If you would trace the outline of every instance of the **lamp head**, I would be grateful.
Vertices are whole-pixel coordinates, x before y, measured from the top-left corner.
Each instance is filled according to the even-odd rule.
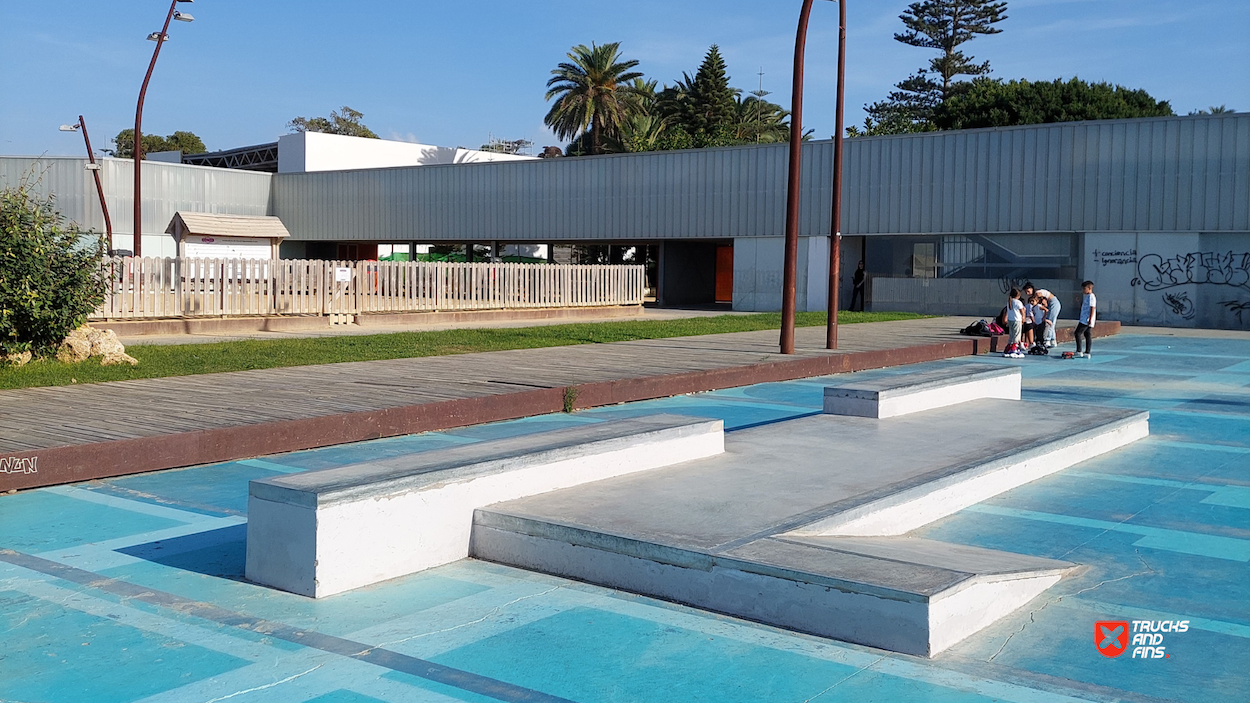
[[[147,40],[152,41],[168,41],[169,39],[168,35],[163,35],[159,32],[152,32],[147,36]]]
[[[64,124],[59,127],[59,131],[66,132],[74,132],[79,130],[79,125]]]
[[[187,22],[194,22],[194,17],[188,13],[178,12],[180,11],[175,11],[173,15],[173,19],[178,21]]]

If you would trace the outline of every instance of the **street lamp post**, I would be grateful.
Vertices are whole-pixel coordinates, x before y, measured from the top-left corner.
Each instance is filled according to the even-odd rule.
[[[803,0],[796,36],[793,76],[790,143],[785,230],[781,335],[780,348],[782,354],[794,354],[794,347],[801,168],[803,81],[806,35],[813,0]],[[839,225],[837,219],[840,215],[840,164],[835,169],[834,205],[835,211],[832,228],[831,259],[839,254],[837,233]],[[841,108],[843,55],[840,45],[839,66],[839,83],[838,130],[841,137]],[[831,325],[828,331],[833,349],[836,345],[836,308],[830,308]],[[841,142],[839,138],[835,143],[835,162],[841,158]],[[844,6],[841,10],[841,28],[840,38],[844,38],[845,14]],[[836,270],[831,270],[830,277],[836,277]],[[833,301],[836,305],[836,290]]]
[[[148,35],[148,39],[157,43],[140,91],[137,102],[133,144],[134,178],[133,253],[135,257],[141,257],[142,219],[141,176],[141,164],[143,155],[141,125],[145,94],[163,43],[168,40],[168,31],[171,20],[190,22],[194,19],[190,14],[177,12],[176,7],[179,2],[193,2],[193,0],[172,0],[161,32]]]
[[[80,114],[77,125],[62,125],[59,130],[69,132],[81,130],[84,140],[90,164],[88,168],[92,171],[103,214],[108,242],[109,253],[112,254],[114,247],[114,240],[111,219],[102,185],[99,165],[96,161],[89,137],[84,117]]]
[[[846,0],[838,0],[839,8],[839,39],[835,119],[832,209],[831,218],[829,279],[827,302],[828,307],[826,349],[837,350],[837,323],[839,304],[840,255],[841,233],[843,148],[844,144],[844,102],[846,42]]]

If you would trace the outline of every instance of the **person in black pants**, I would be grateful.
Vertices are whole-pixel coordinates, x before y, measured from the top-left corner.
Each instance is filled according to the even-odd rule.
[[[1076,358],[1090,358],[1092,350],[1092,330],[1096,322],[1096,297],[1093,292],[1094,285],[1092,281],[1087,280],[1082,283],[1083,295],[1082,308],[1078,326],[1075,331]],[[1084,352],[1082,352],[1082,341],[1084,341]]]
[[[853,275],[853,287],[852,296],[849,309],[854,312],[857,298],[859,302],[859,311],[864,311],[864,293],[866,273],[865,272],[865,262],[860,260],[857,268]]]

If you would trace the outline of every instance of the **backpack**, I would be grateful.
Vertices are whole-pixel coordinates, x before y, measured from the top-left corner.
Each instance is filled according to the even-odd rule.
[[[988,323],[983,318],[971,324],[960,331],[961,334],[973,336],[991,336]]]

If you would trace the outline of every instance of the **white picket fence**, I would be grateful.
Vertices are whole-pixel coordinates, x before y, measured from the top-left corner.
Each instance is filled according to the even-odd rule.
[[[645,287],[644,267],[631,265],[587,265],[288,260],[116,257],[105,260],[109,282],[105,303],[91,318],[115,320],[153,318],[254,316],[263,315],[351,315],[363,313],[641,305]]]

